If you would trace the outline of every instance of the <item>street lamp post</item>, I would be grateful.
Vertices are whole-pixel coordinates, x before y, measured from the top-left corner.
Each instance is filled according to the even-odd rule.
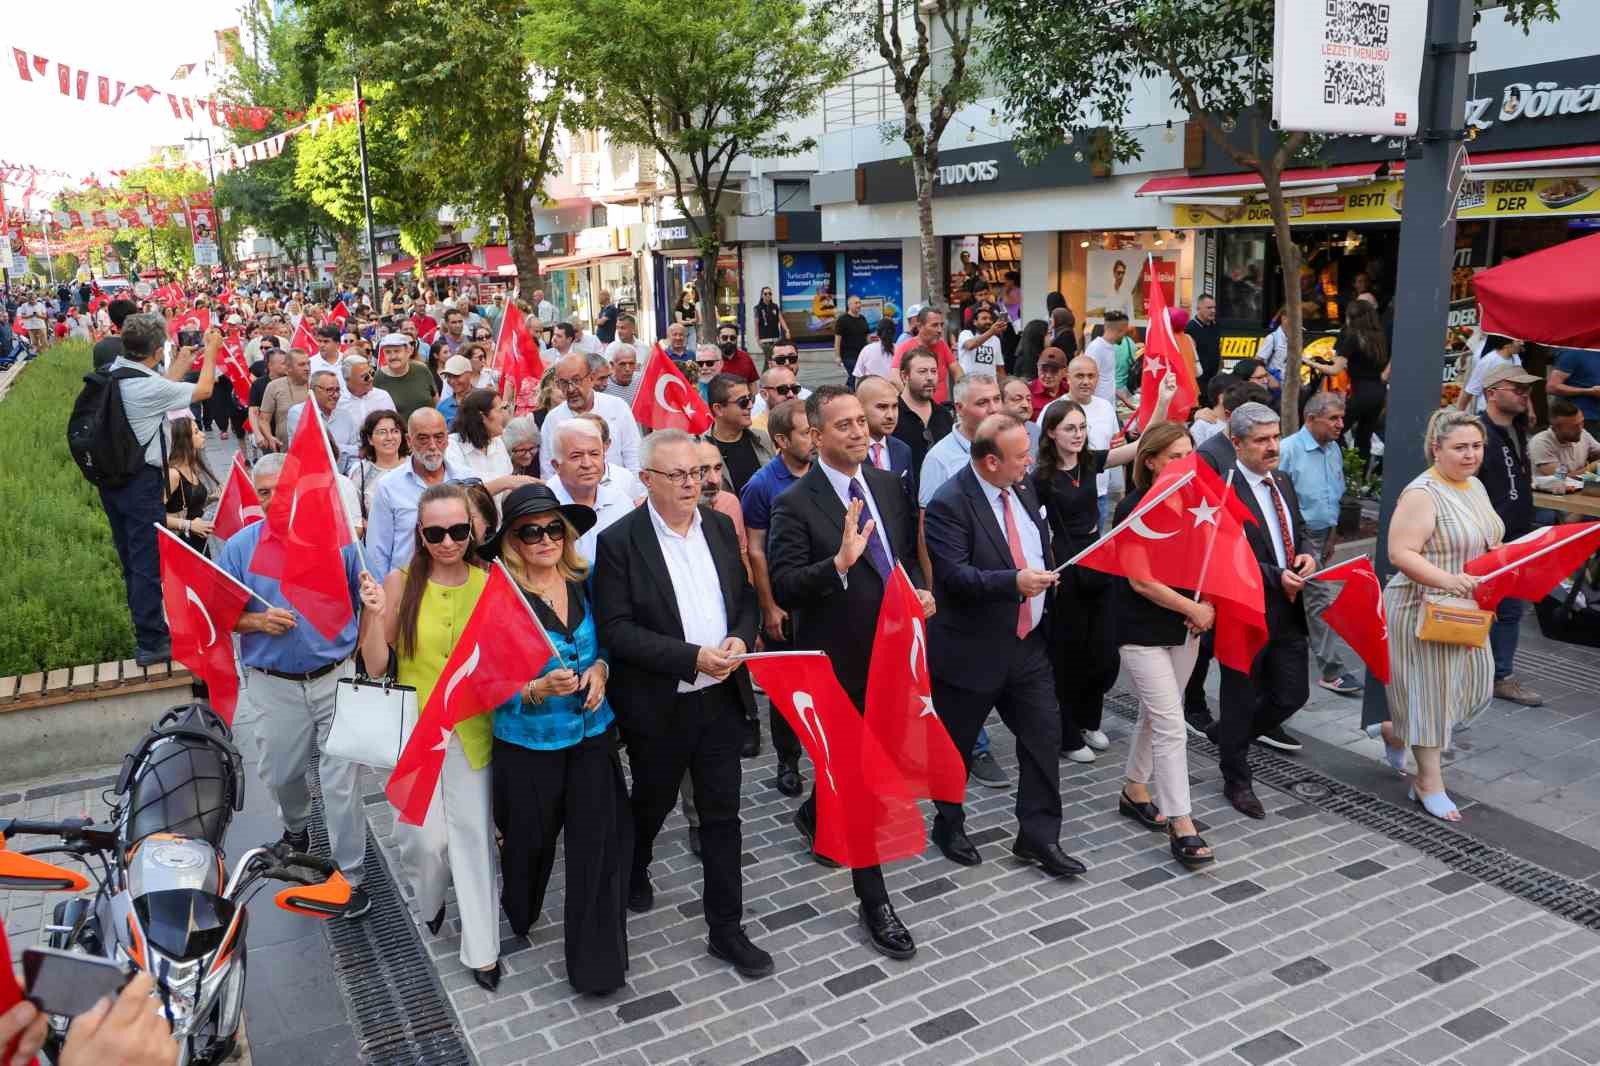
[[[206,150],[211,204],[215,213],[216,231],[215,237],[218,249],[219,264],[222,270],[224,287],[230,285],[225,242],[223,238],[221,210],[217,203],[217,195],[213,156],[210,137],[203,135],[185,136],[185,142],[203,142]]]
[[[373,309],[380,305],[378,289],[377,269],[373,217],[370,198],[367,153],[364,123],[364,111],[359,74],[353,77],[357,126],[359,159],[363,205],[369,261],[369,274],[371,289],[369,296]]]

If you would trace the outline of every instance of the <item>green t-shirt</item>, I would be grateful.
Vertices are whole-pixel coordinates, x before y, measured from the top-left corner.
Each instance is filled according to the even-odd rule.
[[[1135,347],[1131,337],[1124,337],[1116,346],[1115,379],[1116,387],[1120,390],[1125,390],[1131,393],[1137,390],[1140,383],[1136,381],[1129,381],[1130,372],[1132,368],[1135,354]]]
[[[386,368],[380,367],[374,375],[374,385],[390,394],[402,423],[407,423],[412,413],[421,407],[433,405],[436,393],[434,379],[427,367],[420,363],[413,362],[408,365],[408,371],[405,377],[391,377]]]

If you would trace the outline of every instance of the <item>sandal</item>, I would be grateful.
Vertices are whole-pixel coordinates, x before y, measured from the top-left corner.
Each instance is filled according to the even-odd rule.
[[[1460,821],[1459,810],[1444,790],[1434,793],[1421,793],[1415,787],[1408,789],[1408,799],[1423,808],[1427,814],[1442,821],[1453,822]]]
[[[1154,831],[1163,831],[1168,823],[1160,814],[1159,810],[1152,801],[1136,802],[1131,799],[1124,788],[1119,797],[1119,813],[1138,822],[1148,829]]]
[[[1188,869],[1193,870],[1209,865],[1215,861],[1215,854],[1199,854],[1210,849],[1204,839],[1197,835],[1178,836],[1172,824],[1168,822],[1168,831],[1170,847],[1173,858]]]

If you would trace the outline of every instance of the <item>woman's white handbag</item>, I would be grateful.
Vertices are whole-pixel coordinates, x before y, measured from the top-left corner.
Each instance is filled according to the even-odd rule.
[[[393,769],[417,722],[416,688],[380,679],[357,677],[342,679],[337,683],[333,721],[324,749],[328,755],[380,769]]]

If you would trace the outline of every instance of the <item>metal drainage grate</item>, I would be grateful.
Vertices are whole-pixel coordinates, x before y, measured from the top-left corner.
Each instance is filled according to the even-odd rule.
[[[356,920],[334,919],[324,923],[341,987],[349,1005],[353,1028],[365,1063],[374,1066],[472,1066],[474,1061],[457,1023],[456,1015],[429,959],[406,904],[370,830],[367,834],[363,886],[373,904],[365,917]],[[314,815],[310,828],[315,852],[329,855],[319,781],[312,772]]]
[[[1419,812],[1396,806],[1296,762],[1252,745],[1248,758],[1255,778],[1398,842],[1411,846],[1457,870],[1587,928],[1600,930],[1600,891],[1489,845]],[[1137,719],[1137,703],[1132,697],[1120,694],[1107,697],[1106,705],[1123,719]],[[1219,749],[1210,741],[1189,736],[1189,748],[1215,759]]]

